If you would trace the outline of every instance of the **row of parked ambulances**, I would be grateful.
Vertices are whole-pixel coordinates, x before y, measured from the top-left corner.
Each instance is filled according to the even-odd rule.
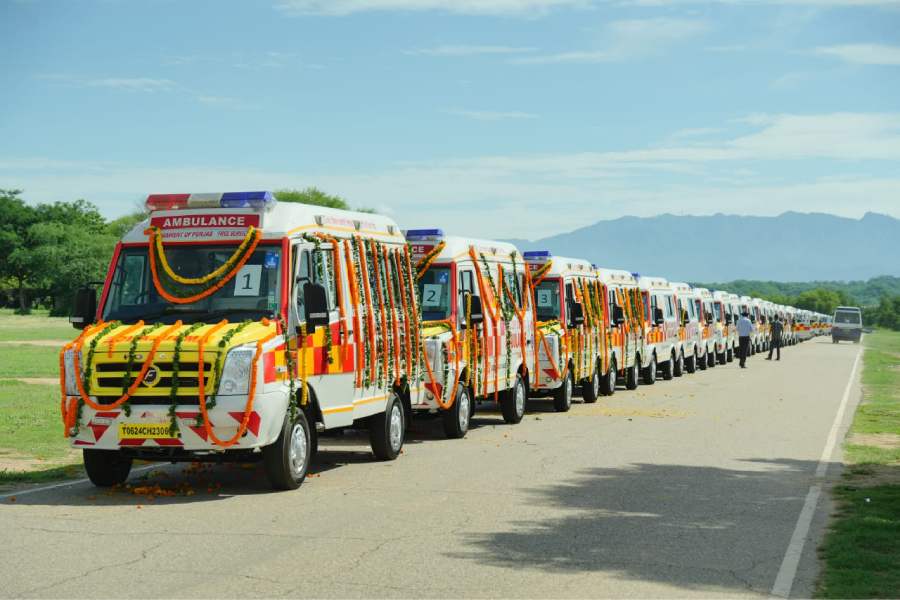
[[[679,376],[730,362],[737,350],[736,321],[745,312],[755,323],[752,350],[763,351],[770,343],[770,325],[776,314],[785,324],[782,343],[788,345],[827,331],[827,317],[764,301],[540,252],[521,252],[509,243],[445,235],[441,229],[403,230],[388,217],[278,201],[268,192],[150,195],[147,200],[148,218],[119,241],[102,288],[78,290],[72,322],[83,331],[60,355],[61,409],[65,434],[83,453],[86,471],[95,485],[108,486],[124,482],[135,459],[158,461],[261,461],[274,488],[294,489],[303,482],[321,434],[348,428],[367,430],[375,457],[390,461],[400,454],[410,418],[438,417],[448,438],[465,437],[476,410],[497,407],[507,424],[522,421],[528,399],[546,398],[559,411],[568,411],[577,395],[590,404],[601,396]]]

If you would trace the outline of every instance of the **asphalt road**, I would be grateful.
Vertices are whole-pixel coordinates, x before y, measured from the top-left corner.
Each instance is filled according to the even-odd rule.
[[[821,338],[784,351],[781,363],[753,357],[745,371],[734,363],[627,393],[624,389],[594,405],[576,404],[568,414],[554,414],[548,402],[530,401],[531,412],[519,426],[504,426],[497,413],[481,412],[466,440],[442,440],[437,422],[417,422],[402,456],[392,463],[374,463],[362,438],[324,439],[316,473],[295,493],[269,493],[261,470],[224,466],[186,472],[183,465],[132,477],[132,484],[190,488],[195,494],[147,499],[124,490],[108,494],[81,483],[0,501],[1,597],[461,597],[679,597],[768,595],[775,581],[835,418],[859,347]],[[816,574],[815,543],[820,537],[830,505],[823,495],[814,517],[791,594],[808,597]],[[859,394],[855,385],[844,421],[849,421]],[[826,476],[833,479],[840,470],[836,462]]]

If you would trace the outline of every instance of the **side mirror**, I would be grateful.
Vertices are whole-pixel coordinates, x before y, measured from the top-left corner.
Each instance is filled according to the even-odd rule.
[[[654,311],[654,321],[656,325],[662,325],[665,321],[663,312],[661,308],[656,308]]]
[[[77,290],[75,295],[73,311],[69,318],[69,322],[77,329],[83,329],[95,321],[97,306],[97,297],[95,288],[85,287]]]
[[[620,306],[616,305],[613,305],[613,314],[612,314],[614,325],[622,325],[625,321],[624,309]]]
[[[484,315],[482,302],[480,296],[471,295],[471,303],[470,322],[465,325],[470,326],[474,326],[484,322]]]
[[[323,285],[316,283],[306,282],[303,287],[305,313],[304,317],[308,328],[311,331],[320,326],[325,326],[329,325],[330,321],[326,291]]]
[[[714,319],[712,314],[707,314],[705,320],[707,325],[711,325],[713,323]]]
[[[575,302],[571,302],[568,308],[569,322],[569,327],[575,327],[583,324],[585,320],[583,307],[582,304]]]

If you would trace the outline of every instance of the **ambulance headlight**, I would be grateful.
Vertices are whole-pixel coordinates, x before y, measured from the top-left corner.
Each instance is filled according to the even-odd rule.
[[[221,377],[218,388],[218,395],[245,395],[249,393],[249,382],[252,363],[255,352],[253,348],[245,347],[232,349],[225,359]]]
[[[72,396],[80,394],[77,387],[75,364],[75,350],[71,348],[64,352],[64,364],[65,390],[66,394]],[[81,362],[83,357],[81,353],[79,353],[79,362]]]

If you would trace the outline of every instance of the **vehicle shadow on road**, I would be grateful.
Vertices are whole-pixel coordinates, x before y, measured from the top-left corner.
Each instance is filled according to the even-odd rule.
[[[664,464],[637,464],[621,469],[597,468],[581,471],[576,478],[566,483],[533,488],[529,506],[551,508],[555,516],[514,522],[511,530],[467,534],[461,539],[471,550],[449,556],[514,570],[535,569],[551,573],[605,573],[624,580],[652,581],[687,589],[710,588],[724,592],[769,592],[784,555],[817,465],[813,461],[747,459],[745,468],[732,469]],[[599,588],[591,593],[603,596]]]

